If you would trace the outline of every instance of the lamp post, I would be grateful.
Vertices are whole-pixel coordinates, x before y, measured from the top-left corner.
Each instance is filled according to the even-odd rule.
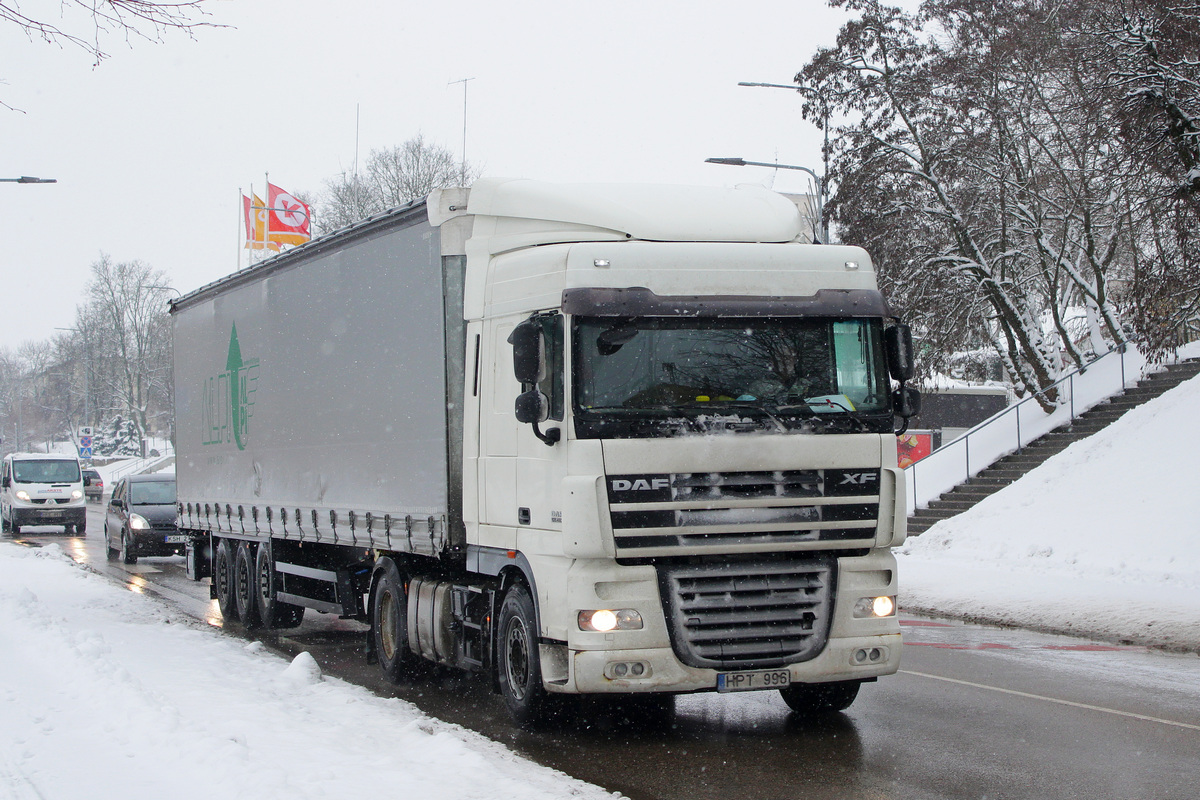
[[[747,161],[739,157],[728,157],[724,158],[707,158],[704,162],[709,163],[737,166],[752,166],[803,171],[811,176],[816,185],[816,212],[820,228],[820,243],[828,243],[828,228],[824,218],[824,186],[822,177],[810,168],[804,166],[765,162]]]
[[[829,172],[829,107],[823,100],[820,104],[821,114],[821,128],[824,134],[822,153],[823,174],[827,176]],[[738,86],[784,89],[811,96],[817,93],[814,88],[797,84],[790,85],[760,82],[739,82]],[[825,242],[829,241],[828,228],[822,215],[822,235]],[[823,180],[819,184],[822,192],[821,206],[823,209],[825,200],[824,193],[825,188]]]

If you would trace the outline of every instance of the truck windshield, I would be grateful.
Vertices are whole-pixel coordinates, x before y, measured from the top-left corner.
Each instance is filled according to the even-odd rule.
[[[731,419],[743,418],[738,429],[808,430],[823,432],[890,428],[889,384],[882,348],[882,321],[878,319],[778,318],[715,319],[711,318],[577,318],[574,331],[575,411],[584,423],[579,435],[587,437],[588,421],[684,419],[692,430],[703,430],[712,418],[729,428]],[[592,430],[591,435],[615,435],[619,431]]]
[[[21,483],[72,483],[82,481],[79,463],[73,460],[40,460],[13,461],[13,476],[15,481]]]

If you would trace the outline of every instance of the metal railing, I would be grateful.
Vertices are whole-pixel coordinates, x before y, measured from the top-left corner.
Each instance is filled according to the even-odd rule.
[[[1020,451],[1028,444],[1055,429],[1069,424],[1090,408],[1125,390],[1130,372],[1136,372],[1138,380],[1145,361],[1135,350],[1128,356],[1126,345],[1121,345],[1059,379],[1049,386],[1007,407],[924,458],[906,467],[908,504],[910,514],[954,487],[965,482],[1005,456]],[[1067,397],[1060,397],[1056,408],[1048,414],[1036,401],[1056,389]],[[925,480],[919,484],[918,475],[923,473]]]

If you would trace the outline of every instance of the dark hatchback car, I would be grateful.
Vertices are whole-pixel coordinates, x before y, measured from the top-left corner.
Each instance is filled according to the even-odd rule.
[[[140,556],[164,556],[184,553],[184,537],[179,534],[176,524],[176,483],[174,474],[146,474],[124,477],[116,485],[107,509],[105,525],[105,543],[109,560],[116,559],[118,552],[123,563],[134,564]]]

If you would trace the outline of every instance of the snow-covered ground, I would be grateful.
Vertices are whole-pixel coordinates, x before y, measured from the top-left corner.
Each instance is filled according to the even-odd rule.
[[[1074,444],[1012,484],[961,515],[942,522],[898,549],[902,608],[1105,639],[1200,651],[1200,509],[1197,505],[1197,460],[1200,450],[1200,376],[1131,411],[1102,432]]]
[[[0,799],[11,800],[135,797],[210,800],[215,797],[293,800],[308,798],[381,797],[401,790],[406,797],[449,798],[612,798],[609,793],[518,757],[505,748],[465,729],[429,718],[404,701],[377,697],[367,690],[324,676],[307,652],[290,662],[265,650],[264,646],[222,635],[175,612],[157,599],[129,592],[75,564],[57,544],[35,550],[0,541]]]

